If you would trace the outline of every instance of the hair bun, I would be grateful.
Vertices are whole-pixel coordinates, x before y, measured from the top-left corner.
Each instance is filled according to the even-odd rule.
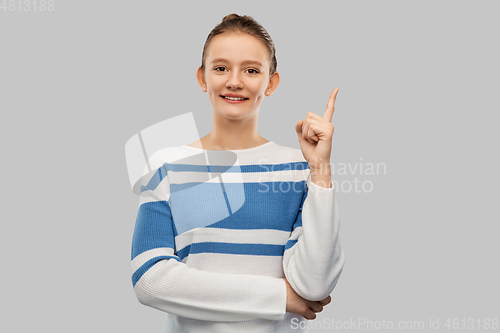
[[[231,13],[233,14],[226,15],[222,20],[222,22],[237,18],[240,18],[241,16],[235,13]]]

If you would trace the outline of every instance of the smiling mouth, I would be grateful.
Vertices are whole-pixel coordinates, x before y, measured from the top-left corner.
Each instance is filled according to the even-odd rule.
[[[249,98],[232,97],[224,96],[220,95],[222,96],[220,97],[227,99],[227,100],[236,101],[248,100]]]

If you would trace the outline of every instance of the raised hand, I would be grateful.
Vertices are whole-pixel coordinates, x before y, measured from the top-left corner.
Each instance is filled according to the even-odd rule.
[[[329,165],[330,161],[332,142],[334,127],[331,122],[335,107],[335,101],[339,88],[334,89],[329,98],[326,109],[322,117],[312,112],[308,112],[305,120],[299,120],[295,127],[297,133],[300,146],[303,155],[310,167],[311,171],[320,170],[322,166]]]
[[[316,318],[316,313],[322,311],[324,306],[325,306],[331,302],[331,295],[320,301],[309,301],[299,296],[293,289],[288,282],[286,278],[283,278],[286,283],[287,290],[286,311],[289,312],[296,313],[302,316],[306,319],[311,320]]]

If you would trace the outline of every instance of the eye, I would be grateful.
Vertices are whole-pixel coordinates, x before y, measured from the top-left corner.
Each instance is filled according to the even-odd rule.
[[[218,66],[213,69],[216,71],[217,71],[221,72],[225,70],[225,67],[221,66]],[[220,69],[222,70],[219,70]]]
[[[248,69],[249,73],[251,74],[255,74],[259,73],[259,71],[255,69]]]

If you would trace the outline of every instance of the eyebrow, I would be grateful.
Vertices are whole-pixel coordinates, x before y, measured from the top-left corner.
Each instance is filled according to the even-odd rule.
[[[263,66],[262,65],[260,62],[253,60],[245,60],[247,61],[243,61],[241,64],[245,65],[246,64],[255,64],[259,66]],[[221,58],[217,58],[212,61],[212,65],[213,64],[217,62],[223,62],[228,63],[230,62],[225,59]]]

